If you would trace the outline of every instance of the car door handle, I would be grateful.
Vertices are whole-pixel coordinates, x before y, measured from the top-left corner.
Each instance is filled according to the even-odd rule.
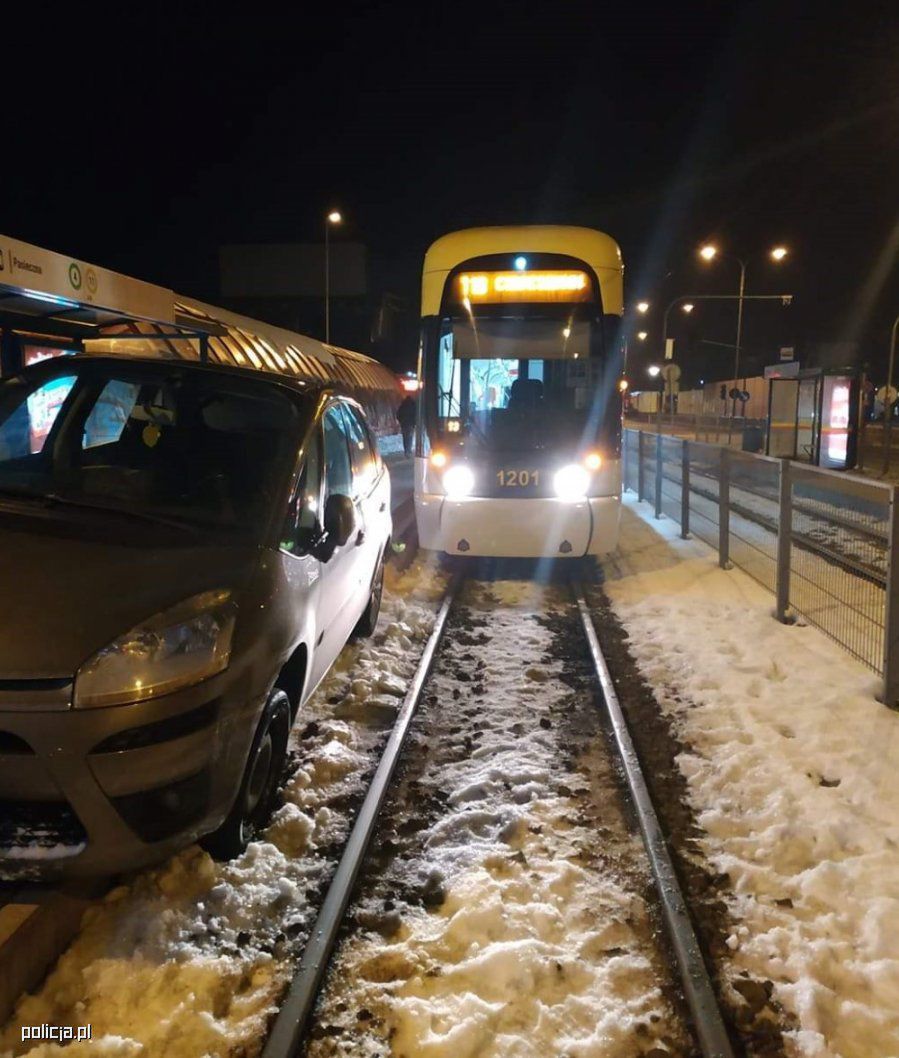
[[[357,535],[355,543],[357,547],[362,545],[365,539],[365,534],[364,530],[360,530]]]

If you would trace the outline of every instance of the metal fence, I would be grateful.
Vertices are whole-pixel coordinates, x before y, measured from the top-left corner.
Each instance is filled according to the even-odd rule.
[[[883,700],[892,706],[899,702],[899,562],[892,561],[899,548],[894,486],[712,444],[658,433],[627,429],[623,438],[623,486],[653,505],[656,517],[668,516],[681,526],[681,536],[695,535],[717,550],[721,567],[738,566],[776,596],[776,617],[785,622],[797,613],[883,677]]]

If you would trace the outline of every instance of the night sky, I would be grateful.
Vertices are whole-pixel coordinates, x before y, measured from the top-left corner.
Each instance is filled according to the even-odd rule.
[[[746,355],[770,363],[779,345],[796,344],[806,361],[869,360],[877,373],[899,305],[899,15],[894,5],[753,4],[491,3],[398,5],[346,2],[276,14],[264,5],[241,5],[239,16],[207,4],[202,14],[150,4],[120,7],[116,16],[78,5],[61,21],[41,12],[5,37],[0,231],[216,302],[218,246],[226,243],[310,241],[320,237],[323,213],[336,204],[349,220],[340,236],[368,246],[372,294],[398,293],[416,315],[420,262],[429,242],[448,230],[473,224],[557,222],[597,226],[619,239],[625,256],[628,300],[651,299],[646,357],[657,357],[663,303],[680,293],[728,293],[737,287],[736,264],[700,265],[694,250],[707,237],[750,258],[748,293],[793,292],[795,303],[746,307]],[[700,305],[678,337],[688,376],[718,371],[733,336],[734,308]],[[415,343],[410,331],[388,355],[396,367],[412,366]],[[791,247],[789,262],[775,269],[764,254],[777,241]]]

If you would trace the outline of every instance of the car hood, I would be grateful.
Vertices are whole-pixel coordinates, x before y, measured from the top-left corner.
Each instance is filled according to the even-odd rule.
[[[144,533],[139,540],[117,541],[77,538],[48,532],[11,529],[0,524],[0,679],[70,678],[88,657],[145,619],[199,592],[224,587],[238,592],[248,583],[260,553],[254,545],[205,544],[201,536],[187,535],[155,544]]]

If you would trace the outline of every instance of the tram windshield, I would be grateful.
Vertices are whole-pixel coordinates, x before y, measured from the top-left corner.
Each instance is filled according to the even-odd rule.
[[[602,360],[589,355],[598,324],[589,320],[553,319],[470,319],[466,321],[446,320],[438,343],[437,392],[439,426],[443,432],[465,435],[476,445],[492,448],[527,448],[576,441],[583,429],[602,377]]]

